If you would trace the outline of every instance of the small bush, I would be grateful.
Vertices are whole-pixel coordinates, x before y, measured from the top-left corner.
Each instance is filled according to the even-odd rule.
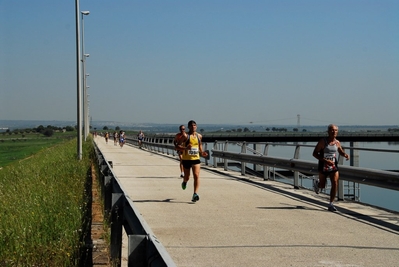
[[[45,131],[44,129],[43,135],[48,136],[46,137],[50,137],[54,134],[54,130],[49,128],[48,127]]]

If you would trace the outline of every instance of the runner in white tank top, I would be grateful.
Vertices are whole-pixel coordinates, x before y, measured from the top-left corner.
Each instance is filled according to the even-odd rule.
[[[326,180],[327,176],[330,177],[331,182],[330,201],[328,208],[329,211],[337,211],[333,203],[337,193],[338,185],[339,174],[338,167],[338,161],[337,154],[344,156],[348,161],[349,155],[345,153],[340,143],[336,138],[338,133],[338,126],[331,124],[328,127],[328,137],[320,139],[315,148],[313,152],[313,155],[319,162],[318,168],[319,172],[319,179],[314,181],[314,191],[318,194],[320,189],[324,189],[326,184]]]

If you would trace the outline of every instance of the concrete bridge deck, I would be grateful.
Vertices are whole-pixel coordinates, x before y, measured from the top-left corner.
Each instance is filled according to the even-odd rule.
[[[337,202],[338,212],[333,213],[326,210],[327,197],[308,190],[296,190],[291,186],[276,182],[240,176],[241,174],[203,166],[201,172],[200,200],[196,203],[192,203],[193,183],[192,178],[188,183],[187,190],[182,190],[177,157],[156,154],[126,145],[122,148],[115,146],[111,140],[106,144],[104,138],[98,137],[95,140],[107,160],[113,162],[113,170],[125,191],[133,201],[156,236],[167,250],[177,266],[374,266],[399,266],[399,214],[352,202]]]

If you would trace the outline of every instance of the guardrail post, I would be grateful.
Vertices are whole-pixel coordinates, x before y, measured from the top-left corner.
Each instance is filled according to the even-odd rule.
[[[265,181],[269,179],[269,167],[265,165],[263,165],[263,180]]]
[[[260,148],[260,144],[254,143],[253,144],[253,150],[257,152],[255,152],[253,153],[261,154],[260,151],[259,146]],[[257,164],[253,164],[253,167],[254,171],[261,171],[261,165]]]
[[[147,235],[128,235],[128,267],[144,267],[148,266],[147,261]]]
[[[266,156],[268,155],[269,145],[269,143],[266,143],[265,146],[264,150],[263,155]]]
[[[345,182],[341,179],[338,180],[337,198],[339,200],[344,200],[345,196],[344,191],[345,188],[344,183]],[[338,161],[338,165],[343,165],[343,157],[340,156]]]
[[[106,162],[104,161],[103,161],[100,166],[99,169],[100,167],[100,173],[104,175],[104,176],[108,175],[109,168]]]
[[[349,154],[350,156],[350,166],[360,167],[359,166],[359,151],[354,149],[358,147],[358,142],[353,142],[353,140],[350,144]],[[350,196],[352,195],[352,197],[354,200],[359,197],[356,191],[356,182],[346,181],[347,189],[347,195]],[[345,198],[345,183],[344,181],[340,179],[338,183],[338,200],[344,200]],[[340,156],[339,159],[338,163],[339,165],[343,165],[344,161],[344,157]]]
[[[213,164],[215,168],[217,168],[217,164],[218,158],[217,157],[213,157]],[[217,150],[217,142],[219,141],[215,140],[213,147],[213,150]]]
[[[121,267],[122,241],[122,230],[124,218],[123,212],[124,206],[124,195],[121,193],[112,193],[112,202],[111,225],[111,232],[110,237],[111,241],[110,248],[110,252],[111,260],[114,266]]]
[[[354,148],[357,148],[359,146],[358,143],[359,142],[350,142],[350,166],[360,167],[359,166],[359,150],[355,150]]]
[[[112,206],[112,188],[113,176],[105,176],[104,179],[103,189],[104,207],[104,214],[107,219],[108,221],[111,210]]]
[[[350,142],[350,148],[351,146],[350,153],[350,166],[359,167],[359,162],[360,158],[359,151],[360,150],[354,149],[359,147],[359,143],[357,142]],[[350,182],[352,185],[353,195],[353,199],[357,199],[360,200],[360,189],[359,184],[354,182]]]
[[[169,145],[169,140],[167,139],[165,139],[165,144]],[[168,156],[170,153],[169,148],[166,148],[167,154]],[[172,154],[174,155],[174,151],[173,153],[174,150],[172,150]]]
[[[98,161],[97,160],[99,167],[101,165],[104,160],[103,155],[99,154],[101,152],[96,151],[97,155]]]
[[[299,173],[298,171],[294,171],[294,187],[295,189],[299,189]],[[294,159],[299,159],[300,150],[300,146],[298,144],[295,149],[294,155]]]
[[[241,175],[244,175],[245,177],[245,173],[246,163],[242,161],[241,164]],[[241,152],[242,154],[246,154],[246,142],[244,141],[241,148]]]
[[[270,176],[270,171],[269,166],[267,166],[263,165],[264,179],[265,180],[269,180]],[[266,143],[264,149],[263,155],[266,156],[268,155],[269,143]]]
[[[174,156],[178,155],[177,152],[177,151],[174,147],[172,150],[172,156]],[[175,148],[174,142],[171,140],[167,143],[173,145]]]
[[[153,148],[152,142],[153,138],[151,137],[152,138],[148,138],[147,141],[148,141],[147,146],[146,148],[150,151],[152,151],[152,146]]]
[[[227,171],[228,169],[228,159],[224,158],[223,160],[224,164],[224,170]],[[224,148],[223,152],[224,151],[227,151],[228,147],[228,141],[225,141]]]

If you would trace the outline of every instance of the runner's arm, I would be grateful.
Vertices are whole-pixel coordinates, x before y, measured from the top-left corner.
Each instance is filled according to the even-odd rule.
[[[346,158],[346,160],[350,160],[348,159],[350,158],[348,154],[346,153],[345,152],[340,143],[340,142],[337,143],[338,147],[338,151],[340,155]]]

